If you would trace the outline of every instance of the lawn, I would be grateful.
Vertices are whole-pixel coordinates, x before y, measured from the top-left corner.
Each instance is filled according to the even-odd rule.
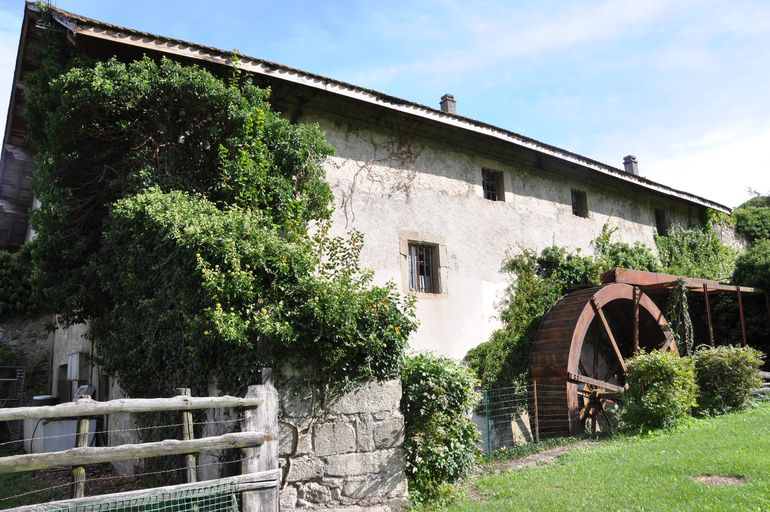
[[[552,511],[575,510],[610,511],[770,511],[770,404],[766,403],[742,413],[696,421],[675,431],[640,437],[619,438],[600,445],[571,451],[550,465],[492,475],[482,475],[472,482],[465,498],[442,510],[458,511]],[[714,485],[697,481],[696,477],[704,475],[741,477],[743,483],[727,485]]]

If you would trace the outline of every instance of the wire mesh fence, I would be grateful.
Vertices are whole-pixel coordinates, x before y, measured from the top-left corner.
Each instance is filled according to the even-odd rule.
[[[569,422],[567,404],[567,386],[539,383],[535,382],[525,387],[513,387],[481,390],[482,400],[474,415],[474,420],[481,435],[481,449],[488,452],[500,449],[539,441],[543,439],[569,435]]]
[[[125,498],[111,499],[107,496],[97,502],[75,504],[58,508],[49,508],[48,512],[197,512],[238,512],[240,508],[240,494],[236,485],[232,483],[224,484],[203,484],[193,488]]]

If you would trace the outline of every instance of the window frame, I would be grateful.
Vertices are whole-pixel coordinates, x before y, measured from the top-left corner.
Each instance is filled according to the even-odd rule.
[[[495,201],[505,201],[505,196],[504,175],[503,171],[496,170],[488,168],[482,168],[482,195],[486,200]],[[493,189],[488,187],[488,185],[492,185]]]
[[[573,215],[584,218],[589,218],[589,211],[587,197],[587,191],[573,188],[571,188],[571,193],[572,211]]]
[[[410,241],[408,244],[408,255],[407,259],[408,271],[408,284],[409,290],[419,293],[432,294],[436,294],[441,293],[441,285],[439,271],[439,257],[437,245],[423,242]]]
[[[432,233],[410,230],[399,230],[399,249],[401,264],[401,286],[405,293],[412,293],[422,300],[433,300],[445,298],[448,294],[448,277],[447,266],[448,258],[446,246],[443,237],[437,236]],[[418,289],[413,289],[410,285],[410,266],[412,262],[410,258],[410,249],[412,245],[432,247],[433,291],[422,291]]]

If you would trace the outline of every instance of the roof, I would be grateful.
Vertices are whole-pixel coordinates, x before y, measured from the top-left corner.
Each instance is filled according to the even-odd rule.
[[[300,84],[308,87],[420,118],[426,121],[478,134],[575,164],[587,170],[667,196],[730,214],[730,208],[705,198],[661,184],[643,177],[627,173],[623,170],[499,127],[457,114],[444,113],[440,110],[352,84],[250,56],[238,55],[237,63],[232,62],[233,52],[172,38],[152,34],[91,19],[50,6],[52,17],[74,37],[87,37],[107,40],[120,44],[182,57],[193,60],[229,66],[236,65],[245,71],[286,82]],[[27,2],[25,13],[25,21],[30,13],[39,13],[40,9],[34,2]],[[10,127],[7,127],[3,147],[3,160],[7,151]],[[19,52],[21,58],[24,36],[24,27]],[[9,107],[9,124],[13,107]],[[0,248],[4,244],[0,232]],[[0,179],[0,187],[4,187],[4,181]],[[0,188],[0,202],[2,199],[2,188]],[[20,66],[17,60],[17,75]]]

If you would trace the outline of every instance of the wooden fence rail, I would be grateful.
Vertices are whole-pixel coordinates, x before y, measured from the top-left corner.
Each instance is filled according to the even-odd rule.
[[[280,474],[278,467],[278,420],[277,416],[278,398],[272,383],[272,371],[263,369],[263,385],[249,386],[246,397],[191,397],[187,388],[177,388],[179,396],[168,398],[138,399],[121,399],[101,402],[85,397],[73,402],[51,406],[0,409],[0,422],[27,419],[78,418],[77,447],[61,451],[0,457],[0,473],[30,471],[64,466],[73,468],[73,500],[67,500],[66,504],[93,502],[107,498],[112,499],[118,496],[114,494],[97,497],[84,498],[85,476],[84,465],[172,455],[186,455],[186,476],[188,484],[150,490],[136,491],[137,495],[149,495],[171,489],[183,489],[185,485],[195,485],[196,459],[190,455],[200,452],[233,448],[241,449],[245,458],[242,464],[244,476],[221,480],[236,482],[243,495],[243,512],[262,510],[277,511]],[[182,440],[170,439],[158,442],[101,447],[87,447],[89,417],[118,413],[144,413],[165,411],[181,411],[183,416],[184,431]],[[190,411],[217,408],[244,408],[241,424],[242,431],[198,439],[194,438]],[[21,508],[25,510],[49,510],[52,504]]]
[[[94,416],[118,413],[138,413],[172,411],[183,411],[218,408],[251,408],[261,406],[262,400],[258,398],[242,398],[229,396],[213,397],[193,397],[180,395],[172,398],[134,399],[120,399],[103,402],[95,401],[90,398],[82,398],[77,401],[51,406],[24,407],[0,409],[0,421],[6,421],[28,419],[45,419]]]
[[[25,454],[0,458],[0,473],[24,472],[66,466],[68,467],[129,460],[139,458],[151,458],[163,456],[188,454],[203,451],[237,448],[248,448],[261,445],[264,440],[264,434],[260,432],[239,432],[191,440],[178,440],[168,439],[164,441],[104,447],[78,447],[56,452]]]

